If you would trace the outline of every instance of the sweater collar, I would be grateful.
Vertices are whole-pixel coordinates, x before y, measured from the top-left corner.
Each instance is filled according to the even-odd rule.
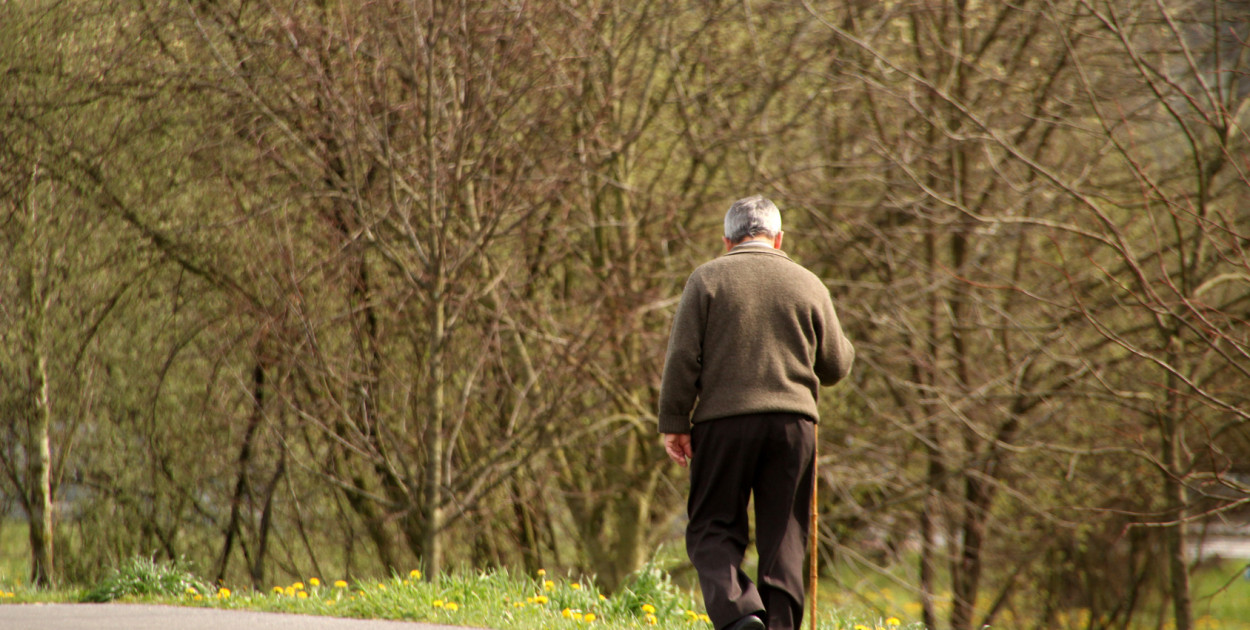
[[[760,241],[748,241],[737,245],[724,255],[731,255],[745,253],[763,253],[782,256],[788,259],[788,255],[782,250],[773,248],[771,243]]]

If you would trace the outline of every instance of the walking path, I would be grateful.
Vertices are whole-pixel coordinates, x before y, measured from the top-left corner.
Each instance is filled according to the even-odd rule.
[[[451,627],[424,623],[383,620],[365,620],[303,615],[203,608],[130,604],[59,604],[0,604],[0,628],[7,630],[220,630],[224,628],[231,630],[447,630]]]

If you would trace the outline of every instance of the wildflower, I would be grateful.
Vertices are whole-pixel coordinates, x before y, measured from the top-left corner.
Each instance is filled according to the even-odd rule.
[[[525,603],[519,602],[514,602],[513,605],[514,608],[523,608],[525,605]]]
[[[274,586],[272,590],[273,593],[280,595],[284,593],[284,588],[281,586]]]
[[[387,588],[385,584],[379,582],[377,585],[377,588],[384,591],[388,589]]]
[[[605,595],[601,594],[598,595],[600,601],[607,601],[607,597]]]
[[[870,630],[868,627],[862,624],[856,624],[853,629],[854,630]]]
[[[344,589],[348,586],[346,580],[336,580],[334,583],[334,587],[337,588]]]
[[[218,592],[217,597],[220,599],[225,599],[230,597],[231,592],[228,588],[222,587]]]
[[[432,604],[434,608],[443,608],[445,604],[444,600],[439,599],[438,600],[434,600]]]
[[[282,590],[284,594],[289,597],[293,597],[296,591],[293,586],[289,586]]]
[[[686,610],[685,613],[688,621],[692,622],[698,620],[698,613],[692,610]]]
[[[306,587],[305,586],[303,582],[296,581],[293,585],[292,583],[292,588],[297,591],[302,590]]]
[[[573,583],[569,586],[574,590],[580,590],[582,587],[580,583]]]
[[[710,617],[706,614],[701,614],[698,618],[700,622],[701,621],[705,623],[710,623]]]
[[[203,595],[197,594],[193,597],[194,601],[202,601],[203,599]]]
[[[543,584],[544,590],[550,591],[554,589],[555,585],[554,581],[546,580]]]
[[[562,617],[566,618],[567,619],[572,617],[572,610],[568,608],[565,608],[561,613]]]
[[[645,623],[648,625],[655,625],[658,623],[658,619],[655,615],[651,613],[647,613],[644,618]]]
[[[448,611],[454,612],[459,609],[459,604],[455,602],[447,602],[443,608]]]
[[[890,617],[885,620],[886,626],[896,627],[901,624],[901,620],[896,617]]]
[[[656,608],[650,604],[644,604],[641,608],[642,612],[646,614],[653,614],[656,612]]]
[[[419,569],[414,569],[409,572],[409,577],[413,579],[420,579],[422,575]]]
[[[545,576],[547,572],[543,569],[539,569],[537,572],[537,576],[541,577]]]
[[[309,578],[309,585],[314,588],[319,587],[321,584],[320,580],[316,577]]]
[[[584,621],[588,623],[594,622],[597,617],[594,613],[586,613],[584,616]]]
[[[327,599],[323,602],[327,605],[334,605],[336,602],[333,600]]]
[[[307,592],[302,590],[297,593],[297,597],[301,599],[305,599],[309,596]]]
[[[540,604],[547,604],[549,601],[548,597],[543,595],[539,595],[533,598],[533,603]]]

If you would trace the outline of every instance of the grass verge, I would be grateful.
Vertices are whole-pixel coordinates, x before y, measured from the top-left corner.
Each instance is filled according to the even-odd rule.
[[[712,626],[695,595],[674,585],[666,572],[651,566],[633,575],[610,596],[602,592],[592,579],[549,576],[544,572],[522,576],[503,569],[486,572],[466,572],[440,576],[439,581],[426,581],[417,571],[387,579],[351,582],[313,577],[261,591],[214,587],[196,577],[180,563],[161,563],[138,557],[114,570],[94,587],[73,593],[19,589],[15,592],[0,590],[0,603],[39,601],[113,601],[151,603],[358,618],[403,620],[504,630],[566,629],[570,630],[656,628],[660,630],[710,630]],[[918,628],[893,618],[852,617],[837,611],[821,614],[821,630],[888,630]]]

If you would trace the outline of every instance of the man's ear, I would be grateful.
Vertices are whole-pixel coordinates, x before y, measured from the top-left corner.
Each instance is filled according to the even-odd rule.
[[[730,239],[726,237],[722,237],[723,243],[724,243],[726,252],[730,251],[733,248],[734,244]]]
[[[785,232],[779,231],[775,236],[773,240],[773,247],[779,250],[782,248],[782,244],[784,233]]]

